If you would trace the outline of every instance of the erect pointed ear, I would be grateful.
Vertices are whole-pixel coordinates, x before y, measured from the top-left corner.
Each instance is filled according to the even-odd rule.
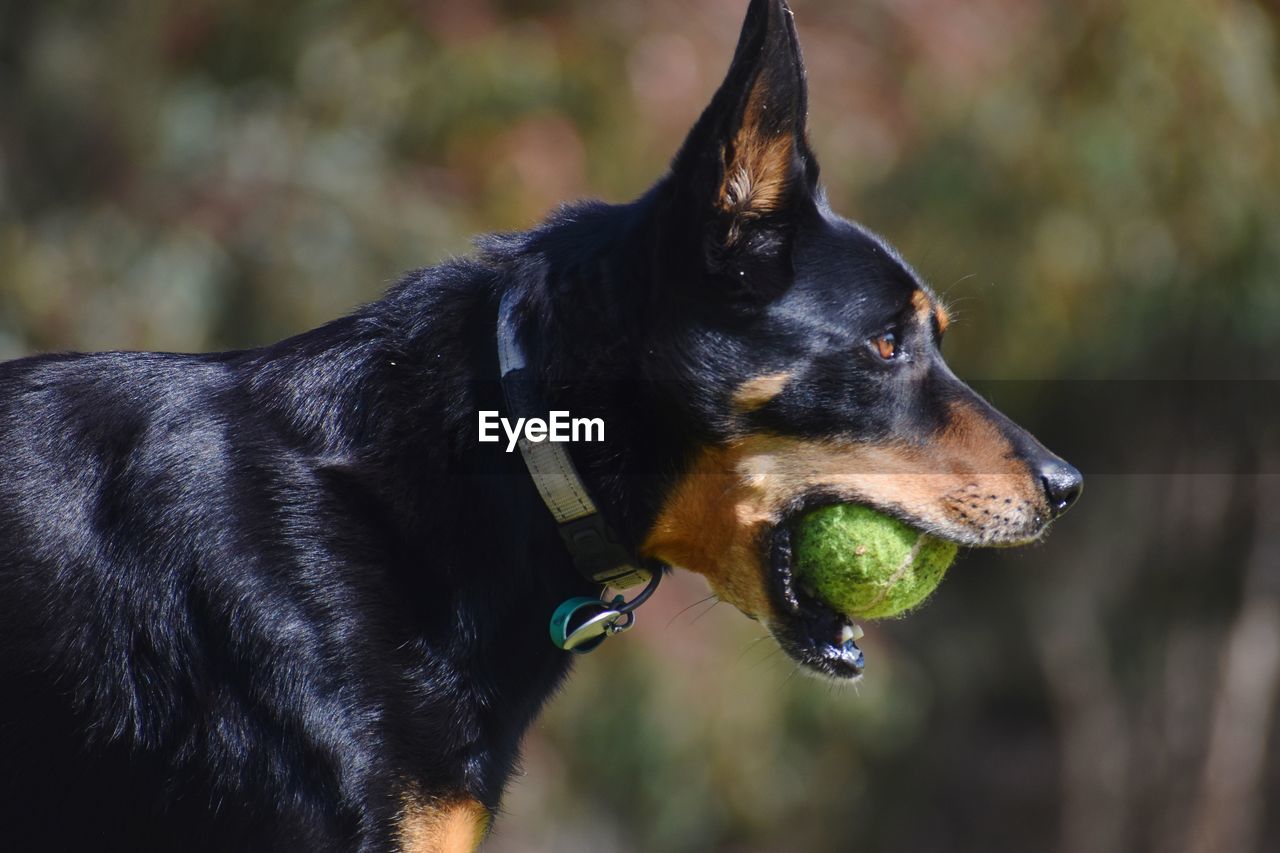
[[[791,279],[790,244],[795,219],[802,205],[811,203],[818,168],[806,142],[807,86],[794,21],[786,0],[752,0],[728,75],[686,140],[673,165],[670,179],[680,219],[697,218],[701,227],[684,231],[701,235],[699,251],[711,277],[741,296],[770,296]]]

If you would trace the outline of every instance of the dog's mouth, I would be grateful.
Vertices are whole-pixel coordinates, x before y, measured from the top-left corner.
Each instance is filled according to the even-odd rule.
[[[838,680],[851,680],[860,677],[865,667],[864,655],[857,642],[863,635],[861,627],[849,616],[838,611],[808,591],[803,583],[798,582],[794,568],[793,545],[797,523],[803,516],[825,506],[847,503],[847,499],[829,494],[812,494],[799,501],[771,528],[767,528],[760,544],[762,562],[767,568],[767,585],[773,611],[767,625],[780,646],[799,664],[819,674]],[[901,516],[888,508],[872,507],[897,517]],[[900,518],[903,522],[914,525],[910,519]],[[973,544],[952,539],[959,545]]]
[[[816,673],[840,680],[857,679],[865,667],[864,656],[857,643],[863,632],[853,619],[837,610],[806,590],[794,572],[793,543],[799,519],[821,507],[850,502],[848,497],[828,492],[814,492],[796,501],[773,526],[765,529],[759,544],[761,562],[766,568],[766,585],[773,611],[766,624],[781,647],[797,662]],[[928,530],[930,535],[967,547],[1016,547],[1036,540],[1044,535],[1049,525],[1049,516],[1037,512],[1020,523],[1012,523],[1013,519],[997,518],[1003,528],[975,535],[957,535],[957,531]],[[890,508],[867,504],[872,508],[919,529],[919,523]]]
[[[780,646],[798,663],[819,674],[841,680],[851,680],[860,677],[865,665],[864,656],[856,641],[862,636],[862,629],[849,617],[837,611],[806,591],[795,579],[792,548],[795,524],[799,517],[825,503],[835,501],[812,502],[789,513],[766,534],[761,545],[769,576],[768,588],[775,613],[768,626]]]

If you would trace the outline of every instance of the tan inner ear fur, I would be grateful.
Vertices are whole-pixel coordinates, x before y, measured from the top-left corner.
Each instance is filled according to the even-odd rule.
[[[477,801],[472,799],[443,800],[408,797],[400,819],[399,836],[399,849],[404,853],[473,853],[486,836],[491,819],[489,811]]]
[[[865,504],[909,517],[925,529],[969,545],[1025,541],[1038,533],[1039,486],[1000,432],[976,410],[958,405],[953,411],[950,426],[926,445],[876,444],[755,435],[705,450],[667,496],[641,552],[706,576],[714,592],[752,617],[769,619],[771,611],[764,561],[765,537],[802,496],[818,491],[845,501]]]
[[[758,218],[778,210],[781,206],[794,175],[794,138],[791,132],[767,133],[763,122],[767,84],[762,77],[754,84],[744,111],[742,126],[734,138],[732,155],[722,151],[724,162],[724,177],[719,196],[720,210],[736,219],[728,238],[731,245],[739,237],[737,222]]]

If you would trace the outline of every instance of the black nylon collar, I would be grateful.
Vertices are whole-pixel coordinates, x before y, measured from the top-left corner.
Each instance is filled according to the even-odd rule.
[[[549,441],[532,442],[522,436],[518,441],[520,453],[542,499],[557,522],[560,534],[579,573],[592,582],[622,589],[650,582],[656,570],[636,558],[618,539],[601,515],[563,446]],[[509,416],[514,418],[545,417],[549,411],[538,391],[521,346],[514,314],[518,297],[509,290],[500,301],[497,325],[497,341],[502,389]]]

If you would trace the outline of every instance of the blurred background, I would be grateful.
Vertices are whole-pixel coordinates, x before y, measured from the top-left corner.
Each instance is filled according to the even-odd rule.
[[[812,85],[812,136],[834,206],[890,238],[952,304],[956,321],[945,346],[955,370],[1087,473],[1086,496],[1041,547],[964,555],[931,605],[907,619],[867,627],[868,674],[857,687],[835,687],[799,674],[757,626],[706,597],[701,581],[685,574],[664,585],[632,634],[581,660],[576,676],[534,728],[489,851],[1173,851],[1225,853],[1280,850],[1280,452],[1280,13],[1272,3],[1237,0],[793,0]],[[375,297],[403,271],[468,251],[474,233],[528,227],[557,202],[586,195],[626,201],[658,176],[727,68],[746,0],[478,0],[119,3],[0,0],[0,357],[63,349],[216,349],[258,345],[314,326]]]

